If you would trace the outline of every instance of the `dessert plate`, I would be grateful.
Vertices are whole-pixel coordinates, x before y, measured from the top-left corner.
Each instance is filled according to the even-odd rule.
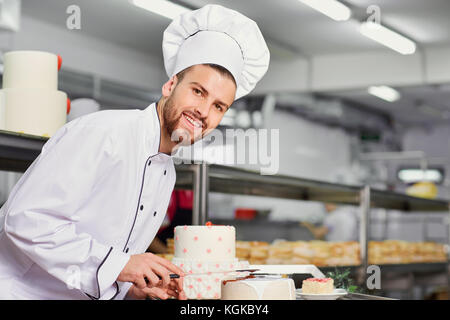
[[[306,294],[302,293],[302,289],[297,289],[296,292],[296,297],[301,299],[312,300],[335,300],[348,294],[348,292],[344,289],[334,289],[333,293],[321,294]]]

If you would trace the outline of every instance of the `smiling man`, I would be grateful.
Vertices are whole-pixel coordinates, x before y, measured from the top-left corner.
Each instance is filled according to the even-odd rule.
[[[164,218],[175,182],[175,169],[171,156],[179,143],[190,144],[206,135],[217,126],[234,100],[250,92],[267,71],[269,60],[269,52],[256,23],[239,13],[216,5],[208,5],[200,9],[182,15],[173,21],[164,32],[163,49],[165,68],[169,79],[162,87],[162,99],[143,110],[107,110],[80,117],[66,124],[44,145],[41,153],[16,184],[0,211],[0,299],[101,299],[186,298],[183,289],[183,272],[168,261],[145,251],[155,236]],[[170,279],[170,272],[181,275],[181,279]]]
[[[234,101],[237,86],[232,74],[223,67],[215,64],[202,64],[189,67],[170,79],[162,88],[163,96],[157,106],[162,117],[164,143],[161,147],[164,152],[168,153],[172,152],[178,143],[191,144],[201,138],[217,127],[225,113]],[[181,141],[186,137],[190,141]],[[179,130],[177,135],[176,130]]]

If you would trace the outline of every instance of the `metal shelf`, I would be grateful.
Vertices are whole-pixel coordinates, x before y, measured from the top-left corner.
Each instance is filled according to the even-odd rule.
[[[367,268],[367,251],[370,209],[374,207],[407,211],[428,211],[449,212],[449,200],[439,199],[432,200],[417,198],[398,193],[372,189],[368,186],[350,186],[330,183],[281,175],[261,175],[257,172],[233,167],[202,163],[196,164],[182,164],[176,165],[177,177],[176,188],[189,189],[194,190],[193,217],[193,224],[203,224],[207,221],[208,203],[208,193],[213,192],[270,197],[311,201],[331,202],[345,204],[359,205],[361,213],[360,233],[361,259],[362,263],[360,267],[351,266],[351,268]],[[0,170],[24,172],[39,154],[48,138],[23,134],[0,130]],[[388,270],[403,270],[410,268],[417,270],[442,269],[448,263],[436,263],[438,264],[385,265],[381,268]]]
[[[389,298],[380,296],[363,294],[355,293],[351,293],[339,299],[342,300],[399,300],[397,299]]]
[[[0,130],[0,170],[9,171],[24,172],[40,153],[43,146],[48,139],[48,138],[37,136],[18,133],[8,131]]]
[[[371,200],[371,207],[374,207],[390,209],[395,209],[403,211],[437,211],[448,212],[449,208],[450,200],[438,199],[427,199],[415,197],[410,196],[398,193],[373,189],[372,188],[370,202]]]
[[[432,263],[415,263],[393,264],[377,264],[383,272],[405,272],[405,273],[409,272],[422,273],[441,272],[446,270],[447,266],[447,262],[434,262]],[[351,266],[335,266],[317,267],[324,273],[331,272],[337,269],[349,269],[352,273],[362,266],[360,265],[355,265]]]
[[[445,262],[435,262],[433,263],[420,263],[398,264],[385,264],[379,265],[382,271],[391,272],[411,272],[422,273],[441,272],[447,270],[448,264]]]
[[[433,200],[418,198],[394,192],[372,189],[368,186],[348,186],[306,179],[290,177],[281,175],[261,175],[254,171],[204,163],[197,164],[177,165],[177,188],[192,189],[194,193],[193,214],[193,224],[204,224],[207,220],[208,193],[213,192],[282,198],[359,205],[360,209],[360,227],[359,234],[360,242],[361,266],[349,266],[354,273],[360,270],[364,272],[368,266],[368,247],[370,224],[370,210],[375,207],[379,208],[403,210],[407,212],[418,211],[433,211],[449,214],[449,200],[438,199]],[[444,263],[385,265],[381,266],[382,270],[398,272],[405,272],[405,270],[431,272],[448,272],[448,262]],[[326,267],[321,270],[333,270],[337,267]],[[450,275],[447,284],[450,289]]]
[[[257,172],[233,167],[211,164],[207,166],[210,192],[272,197],[309,201],[330,202],[357,205],[361,205],[361,191],[365,186],[354,186],[337,184],[282,175],[261,175]],[[396,209],[406,211],[436,211],[449,212],[449,200],[437,199],[432,200],[419,198],[393,192],[371,189],[370,206],[379,208]],[[177,172],[177,180],[176,187],[182,189],[193,189],[194,181],[193,168],[201,164],[181,164],[176,166]]]
[[[325,274],[328,272],[332,272],[336,270],[337,269],[350,269],[351,272],[353,272],[360,268],[361,268],[362,265],[353,265],[349,266],[325,266],[319,267],[321,266],[317,267]]]
[[[355,186],[336,184],[314,180],[292,177],[284,175],[262,175],[255,171],[221,165],[209,164],[207,168],[209,191],[223,193],[259,196],[272,197],[310,201],[332,202],[346,204],[361,205],[361,191],[364,186]],[[0,170],[24,172],[39,154],[48,138],[44,137],[17,133],[9,131],[0,130]],[[440,199],[433,200],[417,198],[393,192],[371,189],[370,206],[374,207],[403,210],[404,211],[449,211],[449,201]],[[180,164],[176,166],[177,175],[176,188],[194,189],[196,169],[202,164]]]
[[[335,201],[340,203],[355,204],[359,204],[359,193],[360,187],[354,186],[346,186],[306,179],[292,177],[281,175],[261,175],[257,172],[233,167],[210,164],[208,165],[209,191],[213,192],[261,196],[314,201]],[[181,164],[177,166],[177,187],[192,189],[193,179],[188,175],[192,165]]]

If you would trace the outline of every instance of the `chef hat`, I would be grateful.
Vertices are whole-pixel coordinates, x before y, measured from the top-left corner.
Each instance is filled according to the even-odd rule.
[[[256,23],[250,19],[238,12],[219,5],[206,5],[199,9],[182,14],[172,21],[165,31],[163,37],[163,53],[166,72],[169,78],[188,67],[199,64],[217,64],[228,70],[234,76],[237,86],[235,100],[249,93],[266,72],[269,64],[270,54],[264,39]]]

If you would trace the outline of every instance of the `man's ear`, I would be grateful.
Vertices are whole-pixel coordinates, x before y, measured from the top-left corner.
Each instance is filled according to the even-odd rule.
[[[176,75],[175,75],[165,83],[162,87],[162,95],[165,97],[169,97],[175,88],[178,81],[178,79]]]

